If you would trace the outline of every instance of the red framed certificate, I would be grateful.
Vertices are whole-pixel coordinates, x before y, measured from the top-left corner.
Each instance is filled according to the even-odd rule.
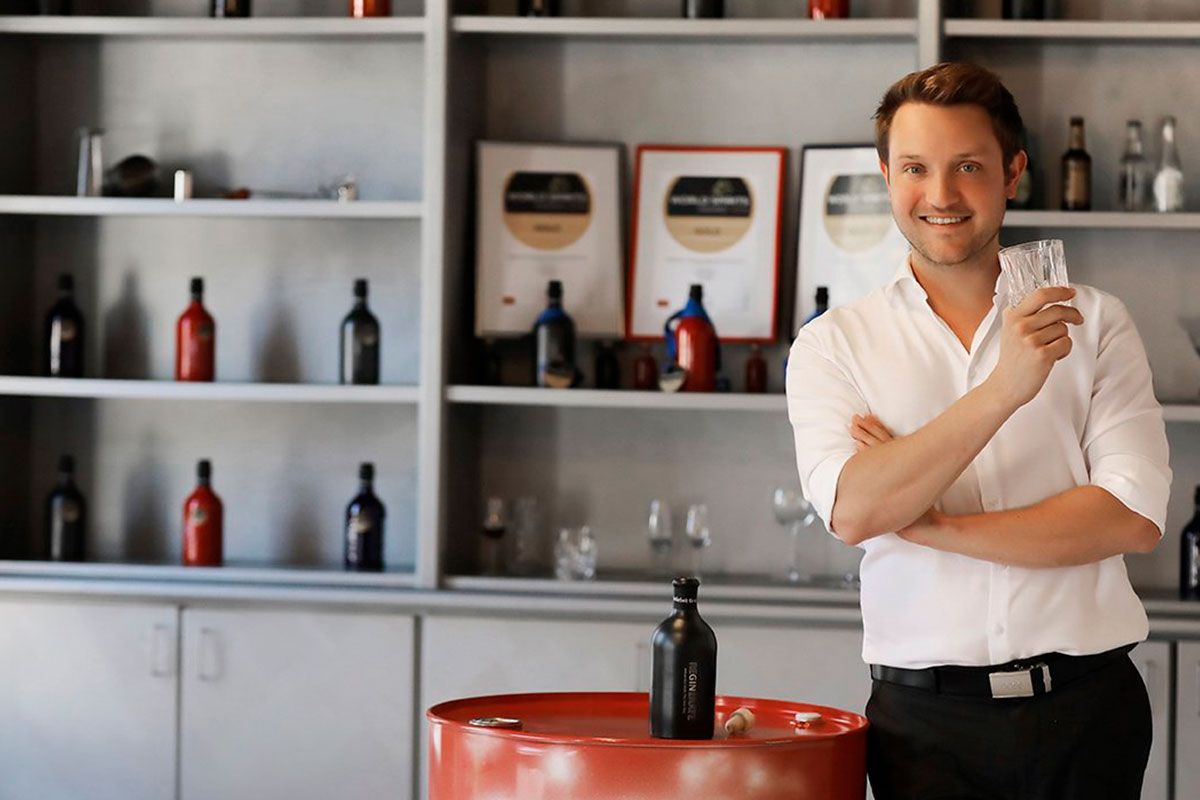
[[[690,284],[704,286],[704,305],[722,341],[769,343],[776,338],[783,187],[787,148],[779,147],[718,147],[647,145],[638,147],[627,303],[627,338],[638,340],[661,339],[667,318],[686,303]]]

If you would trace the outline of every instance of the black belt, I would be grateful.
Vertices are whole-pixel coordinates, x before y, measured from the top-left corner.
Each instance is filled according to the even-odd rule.
[[[1081,656],[1073,656],[1056,652],[991,666],[941,666],[922,669],[908,669],[872,664],[870,670],[873,679],[948,695],[1000,698],[1035,696],[1049,692],[1100,668],[1129,653],[1137,644],[1133,643],[1100,653]]]

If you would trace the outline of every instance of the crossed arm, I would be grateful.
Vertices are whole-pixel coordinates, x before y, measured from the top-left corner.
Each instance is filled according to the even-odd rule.
[[[1031,568],[1072,566],[1096,562],[1115,555],[1130,552],[1151,552],[1161,538],[1156,523],[1130,509],[1106,490],[1097,486],[1087,485],[1073,488],[1028,507],[997,512],[962,515],[947,515],[930,508],[914,520],[895,529],[896,534],[914,543],[995,563]],[[859,452],[846,466],[844,473],[862,456],[870,456],[872,450],[899,452],[907,447],[876,418],[855,416],[849,425]]]

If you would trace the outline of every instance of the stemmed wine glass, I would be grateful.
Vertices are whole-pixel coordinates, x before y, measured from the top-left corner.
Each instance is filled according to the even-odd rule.
[[[670,571],[671,554],[673,545],[673,530],[670,506],[667,501],[660,499],[653,499],[650,504],[647,526],[647,534],[652,551],[653,573],[656,577],[665,577],[669,575]]]
[[[702,555],[705,548],[711,545],[711,537],[708,519],[708,510],[706,504],[693,504],[688,507],[685,532],[693,550],[693,575],[699,579],[701,575]]]
[[[792,540],[792,554],[788,577],[789,582],[796,583],[812,582],[814,576],[802,566],[800,553],[802,538],[805,530],[816,518],[816,513],[811,503],[795,490],[780,487],[773,491],[772,506],[777,523],[787,527],[787,532]]]

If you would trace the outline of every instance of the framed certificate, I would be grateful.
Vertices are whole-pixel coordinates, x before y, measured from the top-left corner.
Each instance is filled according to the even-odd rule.
[[[573,317],[579,337],[617,339],[624,336],[622,240],[620,213],[620,145],[586,146],[506,143],[478,141],[478,170],[475,334],[481,337],[510,337],[528,334],[546,303],[547,284],[553,279],[563,283],[563,308]]]
[[[628,295],[628,337],[634,339],[661,339],[666,318],[685,304],[691,283],[704,286],[704,306],[723,342],[771,342],[776,336],[778,276],[786,147],[691,147],[648,145],[638,147]]]
[[[798,330],[814,311],[817,288],[826,287],[830,307],[844,304],[864,296],[890,279],[910,248],[893,219],[886,183],[881,172],[876,149],[871,145],[809,145],[802,149],[800,172],[799,233],[794,332]]]

